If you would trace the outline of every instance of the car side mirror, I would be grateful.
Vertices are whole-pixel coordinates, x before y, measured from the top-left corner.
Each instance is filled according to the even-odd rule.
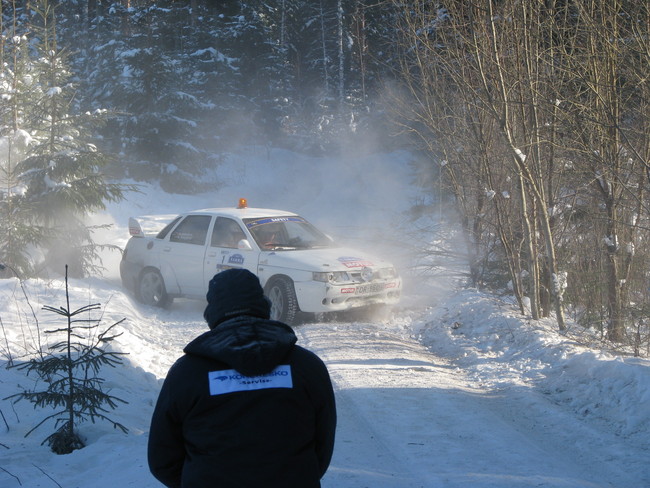
[[[238,249],[247,250],[252,250],[252,247],[247,239],[241,239],[238,243]]]

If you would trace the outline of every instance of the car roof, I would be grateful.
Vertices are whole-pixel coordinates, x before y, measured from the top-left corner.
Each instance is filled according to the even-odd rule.
[[[203,214],[207,213],[217,215],[242,219],[251,218],[274,217],[296,216],[297,214],[290,212],[280,210],[259,208],[249,208],[251,207],[241,208],[230,207],[228,208],[210,208],[194,210],[186,213],[186,215],[195,214]]]

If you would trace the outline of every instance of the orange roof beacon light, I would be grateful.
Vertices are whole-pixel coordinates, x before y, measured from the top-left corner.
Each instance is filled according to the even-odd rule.
[[[237,209],[242,209],[247,208],[247,199],[245,198],[240,198],[239,201]]]

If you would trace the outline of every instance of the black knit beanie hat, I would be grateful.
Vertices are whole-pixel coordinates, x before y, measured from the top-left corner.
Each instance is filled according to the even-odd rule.
[[[216,274],[211,280],[206,297],[208,304],[204,312],[204,317],[211,330],[222,322],[230,318],[241,315],[249,315],[266,319],[270,318],[270,302],[264,295],[263,290],[256,275],[245,269],[229,269]]]

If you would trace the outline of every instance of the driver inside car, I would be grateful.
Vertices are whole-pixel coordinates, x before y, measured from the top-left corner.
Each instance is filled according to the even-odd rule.
[[[280,234],[280,230],[277,224],[268,224],[263,226],[258,230],[257,234],[260,245],[263,249],[269,249],[280,244],[278,237]]]

